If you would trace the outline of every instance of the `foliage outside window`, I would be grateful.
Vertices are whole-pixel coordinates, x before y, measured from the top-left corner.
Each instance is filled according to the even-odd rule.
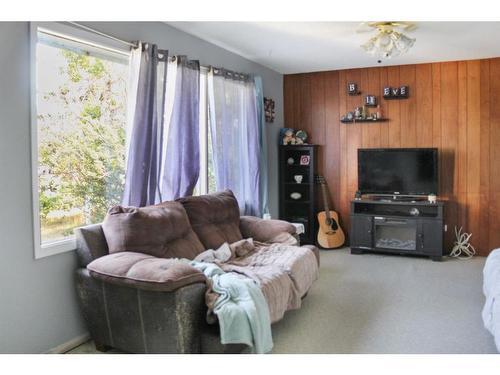
[[[39,38],[36,54],[37,86],[36,95],[37,103],[39,211],[42,243],[45,244],[73,237],[73,228],[102,221],[109,207],[120,202],[124,184],[125,162],[125,138],[128,61],[125,55],[119,58],[104,51],[89,53],[83,44],[80,48],[66,47],[56,40],[53,44],[45,38]]]

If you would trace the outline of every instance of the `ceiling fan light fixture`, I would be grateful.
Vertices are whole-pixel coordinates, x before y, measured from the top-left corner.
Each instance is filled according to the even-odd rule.
[[[382,32],[378,34],[378,40],[381,46],[385,48],[389,47],[392,41],[392,34],[387,32]]]
[[[361,46],[365,51],[371,55],[387,58],[395,57],[408,52],[409,50],[414,44],[416,40],[415,38],[411,38],[395,30],[394,27],[397,27],[401,24],[393,22],[386,22],[382,23],[374,23],[369,26],[376,27],[378,31],[377,35]]]
[[[375,47],[376,38],[374,37],[367,41],[365,44],[361,45],[361,46],[366,52],[370,54],[374,54],[376,52]]]
[[[416,39],[414,38],[410,38],[403,34],[400,34],[400,36],[397,41],[396,44],[396,48],[398,48],[401,52],[406,53],[414,44]]]

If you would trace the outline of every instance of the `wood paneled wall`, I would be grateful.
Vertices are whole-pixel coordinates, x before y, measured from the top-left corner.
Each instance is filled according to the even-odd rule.
[[[357,149],[383,147],[435,147],[439,148],[440,172],[440,196],[449,200],[446,211],[446,223],[449,229],[444,238],[448,249],[452,246],[455,226],[463,226],[466,231],[473,233],[472,242],[481,255],[487,255],[492,249],[500,247],[500,58],[491,59],[358,69],[286,75],[284,79],[284,98],[285,126],[293,128],[306,130],[310,136],[310,142],[320,144],[319,170],[327,179],[334,208],[339,212],[344,229],[349,229],[349,206],[357,187]],[[360,105],[366,94],[376,95],[389,122],[347,124],[339,123],[340,116]],[[383,100],[382,88],[387,85],[392,86],[409,85],[409,98],[404,100]],[[346,86],[348,82],[356,82],[362,94],[358,96],[348,96]]]

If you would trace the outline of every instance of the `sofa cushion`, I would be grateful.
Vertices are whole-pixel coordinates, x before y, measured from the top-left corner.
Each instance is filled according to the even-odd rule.
[[[128,286],[146,290],[161,291],[172,291],[187,285],[199,282],[205,282],[206,278],[202,272],[189,265],[188,263],[175,259],[168,259],[158,258],[145,254],[130,252],[120,252],[101,257],[91,262],[87,267],[92,276],[101,280],[115,284]]]
[[[277,220],[266,220],[252,216],[241,216],[240,221],[240,229],[244,238],[251,238],[261,242],[272,242],[273,239],[285,233],[293,235],[296,233],[296,227],[287,221]]]
[[[204,250],[203,245],[191,228],[187,215],[182,205],[177,202],[165,202],[159,205],[138,208],[117,206],[110,209],[102,225],[105,237],[108,244],[110,254],[120,252],[128,251],[147,254],[162,258],[183,258],[192,259]]]
[[[242,236],[239,228],[240,218],[238,203],[231,190],[202,196],[195,196],[180,198],[177,201],[183,205],[187,213],[193,229],[206,249],[218,249],[224,242],[231,243],[241,240]]]

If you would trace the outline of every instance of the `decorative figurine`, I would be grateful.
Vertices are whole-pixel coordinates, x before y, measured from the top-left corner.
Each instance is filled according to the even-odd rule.
[[[308,137],[307,133],[303,130],[298,130],[295,134],[296,139],[297,137],[297,141],[300,140],[301,142],[297,144],[302,144],[306,143],[306,141]]]
[[[296,132],[292,129],[290,128],[284,128],[280,129],[280,140],[281,138],[280,144],[285,145],[300,145],[304,144],[308,137],[307,133],[305,131],[301,130],[300,130]]]
[[[284,145],[295,144],[294,132],[293,129],[287,128],[284,132],[282,140],[282,144]]]
[[[303,177],[303,175],[294,175],[294,179],[298,184],[302,183]]]

